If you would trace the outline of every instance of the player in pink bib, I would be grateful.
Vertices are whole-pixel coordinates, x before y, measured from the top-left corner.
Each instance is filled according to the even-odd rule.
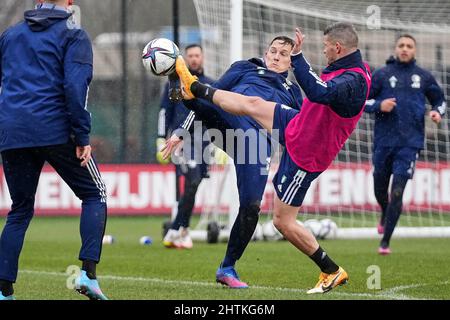
[[[317,285],[307,293],[324,293],[348,281],[348,273],[335,263],[320,246],[313,235],[296,221],[299,209],[312,182],[324,171],[328,168],[354,130],[363,112],[370,89],[371,77],[369,67],[363,62],[358,46],[358,36],[353,26],[347,23],[337,23],[328,27],[324,32],[324,52],[329,64],[320,77],[316,75],[302,54],[302,48],[304,37],[300,30],[296,29],[296,46],[293,51],[292,64],[295,76],[308,98],[304,100],[300,113],[286,106],[266,101],[256,97],[248,97],[233,93],[212,88],[201,83],[189,73],[181,57],[177,61],[177,72],[181,80],[185,99],[200,98],[211,101],[226,111],[236,115],[247,115],[252,117],[259,123],[274,137],[278,135],[280,144],[286,147],[282,157],[278,171],[273,181],[277,195],[275,202],[274,225],[294,246],[313,260],[322,271]]]

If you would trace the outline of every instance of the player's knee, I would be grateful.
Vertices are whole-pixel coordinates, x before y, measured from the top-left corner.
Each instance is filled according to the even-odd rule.
[[[13,201],[12,208],[12,209],[9,213],[7,218],[9,223],[14,222],[16,223],[21,222],[29,222],[33,216],[34,214],[34,196],[29,196],[31,197],[26,197],[21,201]]]
[[[191,179],[188,181],[186,181],[186,187],[188,188],[197,190],[202,180],[202,178],[200,177],[196,177],[192,179]]]
[[[260,208],[259,204],[252,204],[248,205],[244,205],[240,207],[239,211],[243,213],[246,217],[255,218],[256,216],[257,220],[259,218]]]
[[[284,220],[281,215],[274,215],[273,219],[273,223],[275,227],[280,233],[284,234],[288,227],[288,224],[285,218]]]
[[[260,206],[256,204],[251,204],[253,205],[241,206],[240,205],[239,212],[239,216],[241,223],[243,223],[248,226],[252,226],[252,228],[258,223],[260,210]]]
[[[392,191],[391,198],[391,202],[402,202],[404,190],[403,188],[394,188]]]

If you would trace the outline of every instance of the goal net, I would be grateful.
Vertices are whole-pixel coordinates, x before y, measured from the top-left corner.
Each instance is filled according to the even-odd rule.
[[[353,23],[360,34],[360,47],[365,60],[374,68],[382,67],[389,56],[393,54],[395,38],[402,33],[411,33],[416,37],[418,44],[417,60],[419,65],[431,71],[443,88],[448,101],[450,90],[450,2],[434,0],[424,2],[417,0],[335,0],[194,0],[198,15],[206,58],[206,70],[209,75],[219,77],[237,59],[263,56],[269,42],[277,35],[294,36],[294,27],[301,27],[307,37],[304,49],[305,55],[318,74],[326,64],[322,50],[323,28],[334,22],[345,21]],[[343,237],[376,237],[376,227],[381,213],[374,197],[371,159],[372,155],[374,119],[365,113],[357,128],[329,170],[322,174],[309,191],[299,215],[299,220],[331,218],[339,225],[339,235]],[[438,127],[427,119],[425,149],[420,156],[414,178],[405,189],[403,213],[395,236],[418,236],[425,237],[450,236],[450,142],[449,119],[447,115]],[[270,176],[264,200],[263,211],[269,213],[274,194]]]

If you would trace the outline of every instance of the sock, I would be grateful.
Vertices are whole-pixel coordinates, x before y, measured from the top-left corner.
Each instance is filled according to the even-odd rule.
[[[222,263],[222,267],[224,268],[229,267],[233,267],[235,265],[236,261],[236,260],[232,258],[227,255],[224,259]]]
[[[85,271],[89,279],[94,280],[96,279],[96,266],[97,264],[95,262],[87,260],[84,260],[82,264],[82,270]]]
[[[327,254],[320,246],[319,249],[311,256],[310,257],[316,264],[321,270],[323,273],[330,274],[337,272],[339,270],[339,266],[336,265]]]
[[[223,263],[223,267],[229,267],[234,266],[236,262],[241,258],[255,231],[259,218],[260,207],[259,204],[247,205],[240,205],[238,215],[233,225],[230,235],[226,253]]]
[[[204,84],[198,81],[195,81],[191,86],[191,91],[196,98],[201,98],[213,103],[213,97],[217,89],[214,88],[210,86]]]
[[[12,282],[4,280],[0,280],[0,290],[3,296],[6,297],[13,295],[14,291]]]

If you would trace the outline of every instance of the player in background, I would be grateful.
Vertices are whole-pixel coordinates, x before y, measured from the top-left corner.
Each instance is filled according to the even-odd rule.
[[[82,262],[82,272],[75,282],[77,291],[94,300],[106,300],[96,280],[96,266],[100,259],[107,214],[106,191],[96,163],[91,155],[89,136],[91,128],[91,116],[86,108],[87,94],[93,71],[93,53],[90,39],[85,31],[76,26],[68,7],[72,4],[71,0],[47,0],[38,5],[36,10],[25,11],[25,21],[6,30],[0,37],[0,72],[1,76],[0,115],[0,149],[3,161],[3,168],[12,201],[12,206],[0,239],[0,300],[13,300],[13,285],[17,278],[19,257],[26,232],[34,213],[35,195],[41,171],[45,162],[49,163],[82,201],[80,228],[82,244],[79,258]]]
[[[163,243],[167,248],[190,249],[194,246],[189,233],[189,229],[190,221],[195,203],[195,199],[198,188],[201,182],[208,174],[208,165],[205,160],[197,163],[197,159],[202,159],[203,153],[210,142],[196,141],[192,138],[190,152],[183,153],[176,165],[176,176],[177,182],[176,198],[178,203],[176,217],[164,238]],[[168,82],[161,99],[161,110],[159,114],[157,148],[157,160],[162,164],[168,164],[167,160],[163,159],[161,150],[165,144],[167,138],[176,133],[177,128],[180,127],[187,117],[190,111],[186,108],[181,100],[177,101],[172,92]],[[185,59],[191,73],[198,77],[203,83],[211,83],[214,81],[206,76],[203,71],[204,57],[202,47],[197,44],[187,45],[185,52]]]
[[[424,147],[425,133],[426,98],[431,103],[432,109],[429,114],[432,121],[439,125],[446,110],[445,96],[435,79],[429,72],[416,65],[416,41],[413,36],[406,34],[400,36],[397,40],[395,48],[395,57],[389,59],[386,66],[374,73],[372,86],[366,112],[375,114],[374,144],[373,151],[374,179],[374,189],[376,198],[382,210],[381,218],[378,227],[378,234],[384,234],[378,252],[382,255],[391,254],[390,243],[391,237],[401,214],[403,194],[408,180],[413,178],[416,161]],[[391,176],[393,176],[390,197],[388,192]]]
[[[242,256],[253,235],[259,219],[260,207],[268,176],[268,170],[272,149],[270,137],[260,132],[261,125],[250,117],[232,115],[206,101],[197,100],[184,103],[194,111],[183,124],[183,129],[191,129],[195,119],[199,119],[208,129],[219,129],[224,143],[220,148],[229,143],[226,132],[230,130],[234,132],[241,131],[258,139],[251,143],[243,142],[241,149],[226,150],[234,160],[237,178],[237,184],[239,195],[239,211],[231,231],[225,256],[216,273],[216,281],[229,287],[239,289],[249,287],[246,283],[241,281],[235,269],[235,264]],[[291,38],[280,36],[273,39],[269,45],[264,58],[255,58],[234,63],[218,81],[213,84],[214,87],[239,93],[249,96],[256,96],[266,99],[271,99],[298,110],[302,102],[302,96],[299,86],[287,79],[291,63],[291,53],[295,43]],[[165,152],[167,156],[181,140],[176,135],[169,140]],[[248,160],[256,154],[264,157],[252,163]],[[236,146],[239,142],[234,141]]]
[[[329,64],[320,78],[316,75],[304,57],[302,51],[304,37],[300,30],[296,30],[296,44],[293,53],[292,61],[295,76],[307,97],[304,101],[300,112],[283,105],[266,101],[258,97],[250,97],[205,86],[189,74],[181,56],[177,60],[177,72],[183,84],[182,88],[186,99],[200,98],[214,103],[224,110],[236,115],[250,116],[269,132],[279,131],[280,143],[286,146],[278,171],[273,181],[277,196],[275,202],[274,225],[297,249],[311,258],[322,271],[315,287],[307,292],[310,294],[327,292],[337,286],[347,282],[348,276],[345,270],[337,265],[320,246],[312,234],[304,227],[297,223],[297,214],[311,182],[327,169],[355,128],[363,112],[370,88],[371,76],[367,64],[363,63],[361,54],[358,48],[358,36],[353,26],[347,23],[337,23],[328,27],[324,33],[324,52]]]

